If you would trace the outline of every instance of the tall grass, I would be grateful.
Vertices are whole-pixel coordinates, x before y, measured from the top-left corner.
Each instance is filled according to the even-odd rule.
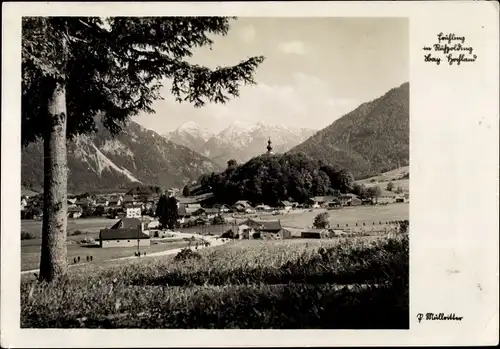
[[[58,327],[114,328],[408,328],[408,236],[388,239],[348,239],[323,242],[272,241],[266,242],[238,242],[208,250],[201,251],[199,259],[176,260],[172,257],[119,266],[92,273],[71,273],[64,279],[52,284],[23,282],[21,286],[21,327],[51,328]]]

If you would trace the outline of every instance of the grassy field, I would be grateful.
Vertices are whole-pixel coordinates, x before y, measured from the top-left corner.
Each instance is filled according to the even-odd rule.
[[[74,258],[80,256],[80,262],[86,262],[86,256],[92,256],[92,262],[90,263],[98,264],[111,259],[133,256],[136,251],[137,253],[137,247],[100,248],[96,247],[78,244],[74,243],[67,246],[68,264],[74,264]],[[35,245],[21,246],[21,271],[37,269],[39,267],[40,259],[40,252],[41,246],[39,244]],[[141,252],[151,253],[186,247],[189,243],[180,239],[139,248]]]
[[[312,328],[364,329],[375,328],[407,329],[409,325],[408,300],[408,237],[401,237],[391,239],[372,237],[322,240],[244,241],[237,241],[201,251],[197,258],[177,261],[171,256],[146,259],[100,269],[90,264],[69,272],[66,278],[50,285],[24,279],[21,284],[21,327],[26,328],[275,328],[287,329]]]
[[[402,178],[404,175],[409,173],[409,166],[405,166],[394,170],[386,172],[381,175],[363,179],[356,182],[364,184],[369,187],[376,185],[380,186],[383,189],[385,189],[389,181],[392,181],[394,188],[401,186],[404,191],[409,192],[409,179],[404,179]]]
[[[109,228],[118,221],[118,219],[98,218],[81,218],[77,219],[68,219],[67,231],[68,233],[68,238],[72,240],[71,233],[77,230],[84,231],[90,233],[88,237],[97,237],[100,229]],[[36,238],[41,238],[42,230],[42,220],[21,220],[21,231],[31,232]],[[76,239],[81,239],[81,236],[73,238]]]
[[[332,228],[348,229],[354,232],[368,232],[390,230],[393,226],[384,224],[388,221],[404,220],[409,218],[409,204],[405,203],[387,205],[347,207],[328,211]],[[68,262],[73,264],[73,258],[80,256],[81,260],[85,260],[86,256],[93,256],[94,263],[116,258],[131,256],[136,251],[136,247],[103,249],[86,247],[76,243],[86,237],[97,238],[100,229],[113,225],[118,220],[114,219],[90,218],[92,219],[78,219],[68,220],[68,240],[73,243],[68,245]],[[41,240],[41,221],[25,220],[20,222],[22,231],[28,231],[35,235],[36,239],[21,241],[21,270],[29,270],[38,268],[39,263]],[[320,213],[327,211],[324,209],[316,209],[312,211],[306,210],[298,210],[280,215],[261,214],[256,216],[256,220],[280,220],[283,226],[289,228],[295,236],[299,236],[302,229],[311,227],[315,216]],[[143,250],[147,253],[157,252],[168,249],[183,247],[185,243],[181,242],[171,242],[167,245],[153,245]],[[207,226],[203,232],[219,235],[226,230],[232,228],[231,224],[235,219],[229,218],[229,223],[223,226]],[[180,231],[188,233],[201,233],[201,227],[180,229]],[[76,230],[84,231],[85,235],[71,235]],[[246,217],[238,217],[235,222],[242,222]],[[255,215],[246,215],[252,217]]]
[[[366,206],[345,207],[338,209],[328,210],[324,209],[304,210],[298,213],[292,212],[283,215],[271,216],[263,216],[261,220],[274,220],[279,219],[283,226],[291,228],[307,228],[312,226],[315,216],[322,212],[328,212],[330,224],[334,229],[338,225],[341,227],[349,226],[354,228],[358,222],[358,226],[363,226],[364,222],[368,227],[376,223],[390,221],[405,220],[409,218],[409,203],[399,203],[397,204]]]

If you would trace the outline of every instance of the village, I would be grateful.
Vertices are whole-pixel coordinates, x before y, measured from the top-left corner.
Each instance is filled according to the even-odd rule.
[[[213,193],[209,193],[187,197],[180,195],[180,189],[170,189],[165,192],[166,197],[175,197],[177,204],[177,228],[181,231],[188,231],[203,234],[217,235],[222,238],[237,239],[288,239],[293,237],[312,238],[322,238],[346,234],[351,230],[332,227],[316,228],[312,226],[312,221],[301,227],[288,227],[282,224],[281,217],[293,215],[298,216],[307,212],[318,212],[354,208],[358,206],[374,206],[408,202],[409,194],[402,195],[385,190],[375,203],[372,199],[361,199],[352,193],[335,196],[327,196],[311,197],[305,205],[290,201],[282,201],[275,207],[263,204],[255,205],[245,200],[239,200],[231,206],[215,202]],[[110,227],[102,227],[94,242],[102,248],[142,246],[149,246],[152,239],[164,237],[167,230],[162,228],[155,214],[160,195],[156,193],[138,193],[140,194],[83,195],[68,198],[68,221],[105,218],[117,221]],[[21,201],[21,216],[25,219],[40,220],[42,216],[42,202],[38,196],[22,196]]]

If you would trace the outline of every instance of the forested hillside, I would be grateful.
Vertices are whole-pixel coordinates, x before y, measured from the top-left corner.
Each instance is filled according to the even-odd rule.
[[[290,152],[295,153],[302,152],[317,160],[321,160],[330,165],[338,165],[350,170],[357,179],[369,177],[396,168],[409,165],[409,82],[391,90],[381,97],[375,100],[361,105],[356,109],[337,120],[333,124],[318,132],[301,144],[293,148]]]

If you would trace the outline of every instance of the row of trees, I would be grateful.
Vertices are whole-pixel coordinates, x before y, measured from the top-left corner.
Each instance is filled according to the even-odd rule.
[[[227,169],[220,173],[211,173],[200,178],[200,183],[204,190],[213,192],[218,203],[232,204],[238,200],[248,200],[254,203],[262,203],[270,205],[276,205],[281,201],[290,199],[302,203],[314,196],[333,195],[351,192],[354,186],[354,178],[351,172],[342,168],[324,164],[313,159],[302,153],[292,154],[286,154],[279,155],[271,155],[267,154],[256,157],[239,166],[234,160],[229,160]]]
[[[152,113],[151,103],[160,98],[161,81],[170,80],[171,92],[178,102],[189,102],[200,108],[207,102],[224,103],[238,95],[241,86],[255,83],[253,78],[256,68],[263,62],[264,57],[251,57],[233,66],[212,69],[194,63],[189,59],[197,47],[211,46],[213,35],[227,35],[231,18],[217,17],[22,17],[22,141],[24,145],[43,138],[44,166],[44,196],[41,256],[39,279],[47,281],[55,280],[67,272],[66,230],[67,226],[67,140],[79,134],[96,132],[96,117],[112,135],[117,135],[133,116],[141,112]]]

